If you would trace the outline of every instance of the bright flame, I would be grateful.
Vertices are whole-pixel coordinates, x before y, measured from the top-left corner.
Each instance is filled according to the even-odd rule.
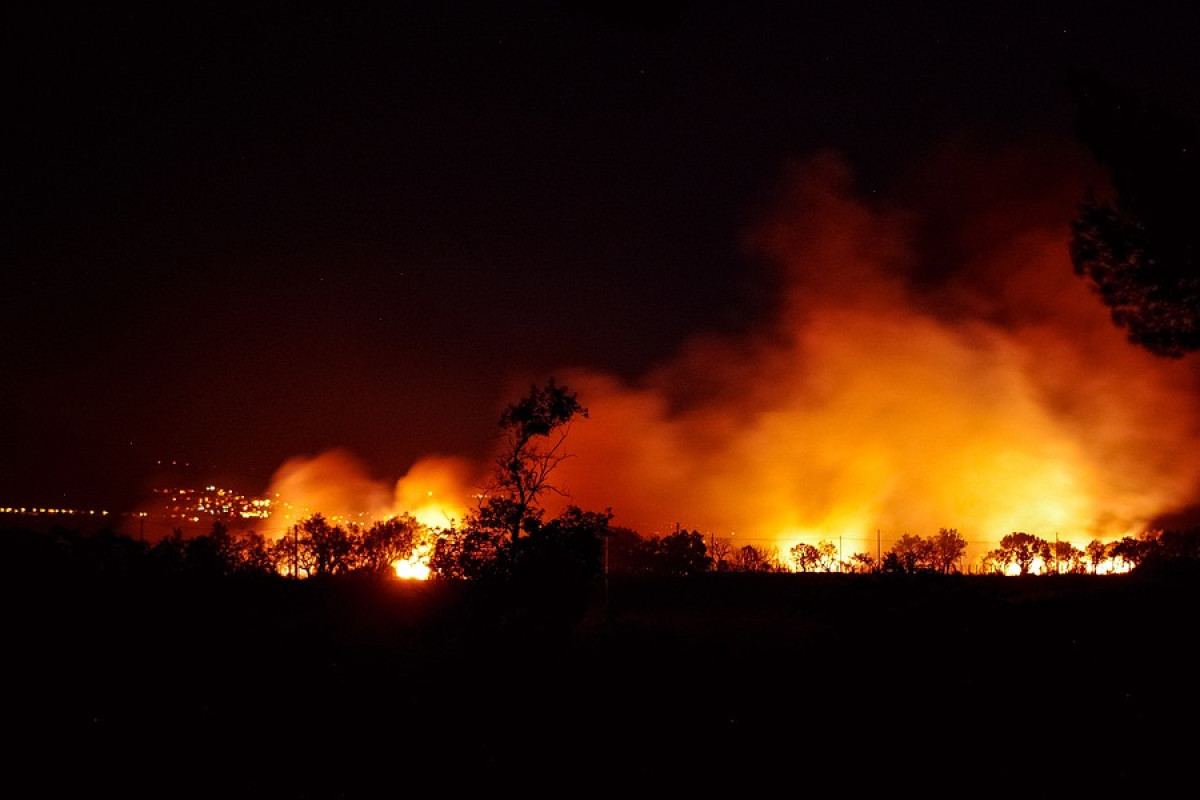
[[[403,579],[409,579],[426,580],[430,577],[431,571],[428,561],[428,556],[422,557],[413,556],[408,559],[400,560],[393,562],[392,566],[397,577]]]
[[[419,536],[413,555],[391,564],[397,578],[427,580],[431,575],[430,561],[437,532],[453,526],[466,513],[471,496],[471,465],[461,458],[429,457],[415,463],[390,492],[386,483],[369,477],[365,465],[345,450],[333,450],[311,458],[294,458],[278,470],[272,481],[274,537],[283,536],[292,525],[319,512],[333,523],[369,528],[373,523],[405,514],[412,516],[426,530]]]
[[[433,456],[418,460],[395,485],[393,509],[409,513],[425,526],[434,529],[450,528],[466,514],[472,493],[471,486],[472,467],[465,459]]]
[[[875,210],[851,196],[849,172],[839,159],[823,156],[797,172],[782,210],[752,237],[753,247],[779,267],[783,279],[774,321],[751,334],[697,339],[679,357],[633,383],[589,370],[560,375],[591,409],[588,422],[573,428],[561,480],[579,506],[614,508],[618,523],[652,533],[665,512],[687,515],[686,527],[738,533],[738,540],[787,548],[797,541],[841,540],[844,555],[876,552],[879,530],[884,553],[905,532],[929,537],[941,527],[956,528],[969,542],[968,558],[977,558],[1014,530],[1069,541],[1081,549],[1092,539],[1109,540],[1144,529],[1154,517],[1194,501],[1200,484],[1197,362],[1162,361],[1128,344],[1070,267],[1065,238],[1081,190],[1073,184],[1047,199],[1012,191],[1012,176],[1037,172],[1037,166],[956,164],[958,175],[992,177],[977,187],[948,186],[939,203],[994,201],[953,229],[939,230],[942,261],[952,253],[954,270],[936,277],[923,272],[912,215]]]
[[[405,559],[397,560],[391,564],[397,577],[403,579],[426,580],[431,577],[432,571],[430,564],[436,542],[436,538],[432,536],[426,536],[416,543],[413,554]],[[429,530],[439,530],[439,529],[427,526]]]
[[[968,540],[968,566],[1013,531],[1067,541],[1080,548],[1144,531],[1156,516],[1182,508],[1200,496],[1200,359],[1165,362],[1129,344],[1070,266],[1066,236],[1083,187],[1073,178],[1056,179],[1072,162],[1050,153],[1051,164],[1024,152],[980,159],[954,153],[921,172],[922,184],[935,199],[928,231],[917,214],[869,206],[853,196],[849,171],[838,157],[818,156],[794,172],[778,212],[754,232],[748,243],[778,270],[778,298],[772,317],[750,333],[698,337],[674,358],[633,382],[587,369],[557,373],[591,411],[589,420],[570,431],[571,458],[561,463],[554,482],[570,496],[548,501],[616,512],[614,522],[648,535],[663,532],[670,520],[700,531],[737,532],[730,543],[775,546],[782,558],[797,541],[836,541],[843,560],[887,550],[905,533],[931,537],[940,527],[955,528]],[[420,461],[389,491],[345,453],[337,451],[282,467],[272,490],[299,513],[411,513],[428,526],[445,527],[462,518],[471,500],[472,469],[463,460],[433,457]],[[1021,180],[1036,175],[1036,190]]]

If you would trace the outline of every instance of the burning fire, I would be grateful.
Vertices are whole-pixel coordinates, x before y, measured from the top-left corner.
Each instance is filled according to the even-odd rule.
[[[428,457],[416,463],[390,490],[385,483],[370,477],[364,464],[345,450],[332,450],[311,458],[294,458],[277,470],[268,493],[275,498],[272,523],[277,535],[282,535],[293,525],[318,512],[335,524],[351,524],[368,527],[375,522],[406,514],[417,520],[430,535],[418,541],[410,557],[393,562],[392,566],[398,578],[425,580],[429,577],[434,535],[437,531],[451,527],[466,513],[472,495],[465,487],[471,484],[472,467],[466,460],[447,457]]]
[[[918,213],[865,203],[855,195],[850,171],[837,156],[820,156],[794,170],[777,211],[748,238],[750,250],[775,268],[779,296],[771,318],[749,333],[699,336],[674,358],[632,382],[589,369],[556,373],[592,412],[589,421],[574,427],[556,481],[583,508],[613,508],[616,523],[651,535],[677,524],[786,552],[795,542],[837,541],[844,556],[887,548],[905,532],[928,536],[942,527],[956,527],[968,541],[972,560],[1017,530],[1079,546],[1141,532],[1159,515],[1184,507],[1200,494],[1200,378],[1195,361],[1162,361],[1127,343],[1101,305],[1072,273],[1067,250],[1069,223],[1083,190],[1075,178],[1055,179],[1062,167],[1041,169],[1024,154],[989,160],[946,157],[922,175],[937,195],[936,209],[953,208],[961,219],[936,219],[937,237],[927,237]],[[466,512],[474,469],[460,459],[432,458],[419,462],[392,489],[369,479],[348,454],[336,452],[281,468],[273,489],[296,508],[389,514],[408,510],[429,526],[445,527]],[[1032,191],[1019,180],[1032,173],[1041,185]]]
[[[578,457],[563,463],[564,481],[580,506],[613,508],[624,523],[647,532],[666,529],[664,514],[679,514],[686,525],[784,551],[797,541],[842,540],[845,555],[884,549],[905,533],[926,535],[954,526],[968,539],[972,559],[1015,530],[1084,545],[1142,531],[1154,517],[1193,502],[1200,488],[1199,376],[1193,362],[1162,361],[1130,345],[1071,269],[1065,239],[1082,188],[1071,182],[1031,196],[1012,179],[1035,168],[1026,162],[995,165],[948,163],[950,175],[975,176],[979,185],[940,185],[939,204],[991,201],[942,235],[955,237],[939,247],[956,259],[936,277],[925,271],[913,214],[871,207],[854,196],[849,171],[839,158],[824,155],[796,170],[779,211],[750,238],[750,246],[778,269],[780,288],[774,319],[751,334],[698,338],[680,356],[633,383],[590,370],[561,375],[589,405],[592,419],[572,431],[571,449]]]
[[[394,562],[392,566],[397,577],[403,579],[410,579],[425,580],[430,577],[431,571],[429,564],[429,552]]]
[[[297,457],[284,464],[273,477],[269,491],[276,499],[272,520],[285,528],[317,512],[334,521],[365,524],[407,513],[429,529],[449,528],[466,513],[471,495],[465,487],[469,484],[472,467],[465,460],[445,457],[429,457],[417,462],[390,490],[386,483],[370,477],[364,464],[346,450],[330,450],[312,458]]]

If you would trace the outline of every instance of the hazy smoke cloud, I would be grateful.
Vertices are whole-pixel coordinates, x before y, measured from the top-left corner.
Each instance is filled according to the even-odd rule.
[[[930,220],[913,210],[882,210],[855,197],[849,168],[836,156],[822,155],[794,169],[777,212],[749,236],[750,246],[780,270],[776,315],[751,336],[700,338],[676,359],[632,385],[590,370],[561,375],[591,410],[591,419],[573,429],[563,479],[577,505],[613,508],[618,522],[648,533],[683,526],[788,547],[797,540],[843,539],[846,552],[874,550],[878,530],[885,544],[903,533],[932,534],[940,527],[956,527],[980,550],[1016,530],[1077,541],[1118,536],[1142,528],[1157,515],[1194,500],[1200,480],[1196,365],[1159,360],[1129,345],[1072,270],[1067,251],[1068,223],[1083,189],[1042,172],[1029,182],[1030,163],[972,161],[960,153],[945,157],[924,179],[945,191],[932,200],[961,207],[939,219],[935,239],[929,236]]]
[[[751,334],[699,336],[674,358],[631,384],[603,372],[575,369],[556,374],[590,410],[590,419],[573,426],[568,442],[575,457],[563,463],[555,482],[571,495],[551,502],[615,511],[614,522],[650,535],[682,526],[784,550],[797,541],[839,540],[846,555],[884,547],[904,533],[931,535],[941,527],[958,528],[978,555],[1012,530],[1084,544],[1142,530],[1157,516],[1193,502],[1200,492],[1200,375],[1194,362],[1160,360],[1129,344],[1071,269],[1067,248],[1070,220],[1084,189],[1074,169],[1018,151],[980,158],[962,149],[950,149],[923,169],[909,208],[889,206],[856,197],[851,170],[838,156],[823,154],[791,169],[775,211],[747,236],[747,248],[776,268],[778,297],[773,313]],[[306,507],[378,512],[421,511],[430,525],[462,517],[488,468],[437,456],[419,462],[393,487],[367,477],[361,465],[341,451],[284,465],[272,489]]]
[[[425,524],[435,528],[448,528],[461,520],[472,503],[472,496],[479,484],[475,474],[479,468],[463,458],[444,456],[428,456],[414,463],[407,473],[393,484],[371,476],[365,463],[345,449],[336,449],[311,457],[296,457],[285,463],[272,478],[269,493],[276,501],[272,530],[278,536],[290,525],[317,512],[338,522],[351,522],[367,526],[376,520],[407,512]]]

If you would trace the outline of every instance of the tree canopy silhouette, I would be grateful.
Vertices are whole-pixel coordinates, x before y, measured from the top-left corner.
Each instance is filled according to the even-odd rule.
[[[1046,540],[1025,532],[1013,532],[1003,537],[998,548],[999,560],[1006,565],[1016,565],[1021,576],[1029,574],[1034,562],[1040,558],[1044,561],[1050,556],[1050,545]]]
[[[503,441],[500,452],[496,458],[494,474],[481,515],[491,517],[506,529],[513,542],[535,522],[539,497],[549,491],[562,492],[549,481],[557,465],[570,456],[562,449],[572,421],[577,418],[587,418],[588,412],[566,386],[559,386],[552,377],[544,386],[533,385],[525,397],[505,409],[499,420]]]
[[[1070,250],[1075,273],[1087,280],[1111,312],[1114,323],[1126,331],[1130,341],[1158,355],[1177,358],[1200,348],[1200,254],[1196,245],[1200,234],[1200,138],[1193,123],[1175,116],[1159,104],[1089,75],[1078,77],[1072,85],[1077,106],[1077,134],[1099,164],[1108,170],[1115,196],[1105,201],[1089,194],[1073,223]]]
[[[568,496],[564,490],[550,482],[553,471],[570,455],[563,448],[572,421],[589,415],[568,387],[557,385],[552,377],[544,386],[533,385],[521,400],[508,406],[500,416],[501,441],[495,461],[493,474],[477,505],[460,527],[444,532],[436,544],[430,566],[438,577],[494,580],[540,591],[554,583],[579,588],[600,572],[602,544],[607,535],[611,512],[587,512],[572,506],[555,519],[546,522],[540,498],[549,491]]]

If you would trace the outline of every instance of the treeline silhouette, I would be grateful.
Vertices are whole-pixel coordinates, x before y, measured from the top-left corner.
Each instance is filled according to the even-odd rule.
[[[1195,633],[1200,585],[1195,530],[1145,540],[1137,569],[1122,575],[1006,576],[946,574],[916,559],[912,570],[797,574],[714,567],[705,536],[691,530],[654,538],[604,526],[608,516],[574,511],[563,520],[588,546],[546,550],[536,534],[521,535],[523,553],[473,576],[398,581],[385,559],[404,554],[357,530],[345,557],[294,556],[313,571],[296,580],[286,560],[265,559],[256,539],[223,531],[149,544],[115,533],[5,531],[6,649],[22,766],[46,758],[71,767],[36,772],[45,793],[107,786],[131,794],[181,795],[181,787],[267,796],[362,797],[393,785],[570,792],[660,785],[763,791],[783,774],[812,788],[924,787],[926,794],[980,791],[997,772],[1049,790],[1101,788],[1145,791],[1156,779],[1178,776],[1188,738],[1172,731],[1197,720]],[[558,566],[582,550],[590,567],[564,580]],[[298,525],[291,541],[326,533],[327,522]]]
[[[476,509],[450,530],[433,532],[404,516],[362,528],[312,515],[273,540],[217,525],[198,537],[175,532],[153,544],[112,532],[4,530],[4,640],[10,782],[30,796],[376,797],[391,794],[762,796],[782,791],[972,796],[1119,793],[1146,796],[1195,784],[1193,728],[1200,712],[1195,631],[1200,607],[1200,531],[1172,532],[1130,540],[1117,555],[1136,568],[1114,577],[1089,574],[1093,565],[1024,532],[1005,538],[993,563],[1019,575],[962,574],[963,538],[952,528],[930,537],[904,535],[885,556],[842,558],[830,542],[792,547],[785,562],[774,550],[685,530],[651,538],[611,524],[613,514],[570,507],[549,519],[543,505],[570,421],[587,416],[572,394],[550,381],[504,411],[495,476]],[[427,559],[431,581],[398,580],[394,563]],[[1058,575],[1028,575],[1037,560],[1060,567]]]
[[[9,566],[21,569],[58,569],[106,572],[306,578],[365,573],[394,577],[397,562],[427,563],[431,579],[501,579],[540,573],[569,573],[585,584],[604,574],[680,576],[708,572],[761,573],[808,572],[940,574],[962,573],[967,542],[956,529],[943,528],[929,538],[905,533],[880,558],[861,552],[842,559],[834,542],[797,543],[782,556],[777,545],[734,545],[732,539],[684,529],[666,535],[645,536],[630,528],[611,525],[611,512],[588,512],[572,506],[556,519],[530,526],[515,548],[499,531],[469,521],[462,528],[433,529],[405,513],[364,526],[334,523],[318,512],[292,525],[274,541],[252,530],[235,531],[220,521],[213,522],[207,534],[185,536],[181,528],[153,543],[107,528],[92,533],[60,526],[45,532],[17,527],[3,532]],[[1160,569],[1200,562],[1200,527],[1187,529],[1151,531],[1105,543],[1094,539],[1084,550],[1067,541],[1051,541],[1023,532],[1010,533],[982,557],[979,574],[1029,574],[1036,563],[1041,574],[1095,574],[1104,570]]]

